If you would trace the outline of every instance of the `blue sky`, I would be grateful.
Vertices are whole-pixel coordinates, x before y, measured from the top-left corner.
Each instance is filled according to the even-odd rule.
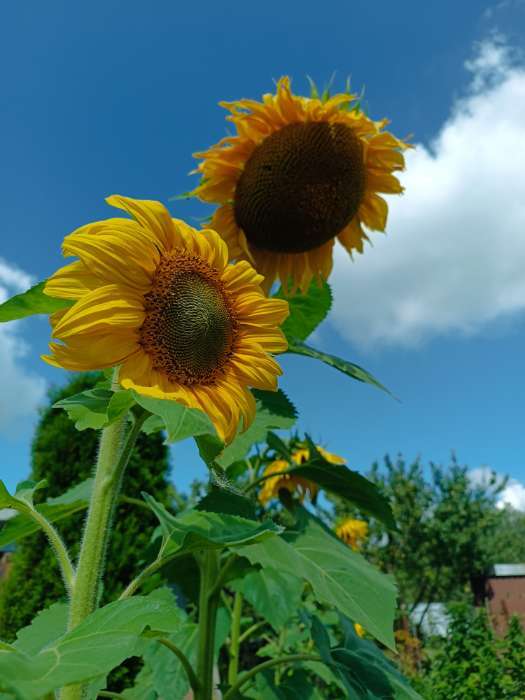
[[[227,129],[218,100],[261,96],[282,74],[292,75],[296,91],[307,91],[306,74],[322,84],[335,72],[335,88],[350,74],[356,91],[365,86],[368,112],[375,118],[390,117],[395,135],[411,135],[418,148],[411,155],[403,180],[408,192],[399,202],[391,201],[389,236],[373,235],[374,245],[352,265],[338,252],[333,279],[336,302],[333,314],[316,334],[316,344],[368,368],[400,397],[401,403],[304,358],[284,357],[282,386],[300,409],[300,428],[362,470],[387,453],[446,462],[451,450],[472,469],[487,466],[525,482],[523,352],[525,336],[525,248],[523,244],[525,185],[518,168],[525,156],[525,74],[518,48],[525,37],[525,5],[519,1],[454,3],[331,1],[320,4],[295,1],[193,3],[98,0],[88,3],[42,2],[4,3],[0,11],[0,63],[3,67],[0,116],[0,198],[1,204],[0,299],[46,277],[61,264],[60,243],[78,225],[112,215],[103,198],[112,193],[163,200],[193,186],[191,153],[216,142]],[[63,375],[38,360],[49,339],[47,320],[34,318],[1,330],[0,345],[4,390],[0,402],[0,473],[10,486],[27,474],[32,426],[47,385],[63,382]],[[200,471],[191,445],[174,449],[174,481],[183,488]],[[171,211],[191,221],[210,212],[202,203],[170,202]],[[525,493],[516,482],[511,497],[525,508]]]

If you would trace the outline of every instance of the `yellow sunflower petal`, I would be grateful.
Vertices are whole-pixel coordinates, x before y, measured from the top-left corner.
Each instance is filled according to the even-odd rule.
[[[358,217],[356,215],[352,220],[343,230],[338,236],[338,239],[351,256],[354,251],[363,252],[363,244],[364,240],[369,240],[362,228]]]
[[[386,227],[388,212],[388,206],[385,200],[380,196],[372,192],[367,192],[359,209],[358,215],[365,225],[372,230],[384,231]]]
[[[64,340],[72,336],[88,334],[98,331],[107,331],[111,328],[116,329],[138,329],[142,324],[145,314],[141,299],[128,291],[127,293],[120,287],[116,285],[107,285],[87,293],[69,309],[53,328],[54,337]]]
[[[173,223],[170,215],[167,210],[160,202],[148,200],[139,200],[117,195],[112,195],[106,199],[107,203],[113,206],[127,211],[147,232],[152,232],[164,250],[168,250],[172,247],[173,237]]]
[[[54,298],[77,299],[101,285],[101,280],[88,270],[82,261],[76,261],[65,266],[56,271],[46,282],[44,289],[44,293]]]
[[[160,258],[158,250],[151,239],[146,236],[138,236],[125,231],[108,231],[94,236],[88,233],[73,233],[66,237],[63,246],[64,254],[78,256],[89,271],[104,283],[118,282],[146,291],[150,284]]]

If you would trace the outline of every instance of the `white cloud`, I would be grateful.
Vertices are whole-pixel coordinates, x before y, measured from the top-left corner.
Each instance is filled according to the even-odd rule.
[[[519,61],[519,55],[505,44],[501,35],[495,35],[477,46],[475,55],[465,66],[472,76],[468,93],[454,104],[449,117],[430,146],[419,145],[407,154],[407,171],[400,176],[407,190],[404,196],[390,199],[389,235],[371,233],[372,244],[349,265],[346,253],[338,246],[333,277],[335,304],[332,318],[339,331],[350,340],[361,345],[384,344],[414,346],[435,336],[453,332],[467,334],[478,332],[489,322],[523,312],[525,307],[525,179],[523,172],[525,160],[525,67]]]
[[[29,349],[27,344],[22,340],[20,333],[21,321],[0,325],[0,366],[2,370],[2,390],[0,394],[0,433],[10,436],[16,435],[22,419],[33,414],[41,403],[45,395],[46,384],[43,378],[27,370],[21,361],[28,353]],[[35,282],[30,275],[0,258],[0,303],[14,294],[22,292]]]
[[[505,487],[499,495],[496,506],[501,509],[509,506],[516,510],[525,511],[525,485],[514,478],[508,479]],[[473,485],[483,485],[487,486],[492,483],[492,485],[500,485],[504,482],[504,477],[487,467],[480,467],[469,472],[469,476],[470,480]]]

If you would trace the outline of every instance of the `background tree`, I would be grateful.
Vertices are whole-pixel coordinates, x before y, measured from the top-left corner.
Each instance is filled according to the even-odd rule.
[[[76,376],[64,387],[49,392],[49,404],[42,411],[32,444],[32,467],[30,477],[36,481],[47,478],[50,485],[44,490],[43,498],[58,496],[74,485],[91,476],[98,448],[98,436],[95,430],[77,431],[65,412],[50,407],[57,401],[90,388],[101,378],[99,374],[90,373]],[[0,637],[6,640],[14,639],[16,630],[28,624],[37,612],[52,602],[64,597],[64,588],[55,560],[44,535],[37,533],[18,543],[9,577],[0,585]],[[133,504],[121,502],[118,507],[116,525],[111,542],[103,596],[104,600],[110,600],[137,574],[152,532],[157,523],[153,514],[146,508]],[[135,495],[145,489],[163,503],[170,503],[174,496],[173,488],[167,481],[169,468],[167,448],[160,434],[140,437],[126,473],[123,492]],[[84,513],[79,513],[56,525],[75,558],[77,554]]]

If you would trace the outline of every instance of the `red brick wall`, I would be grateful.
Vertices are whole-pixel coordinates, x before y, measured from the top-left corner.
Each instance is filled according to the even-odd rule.
[[[516,576],[514,577],[494,577],[487,579],[487,593],[489,613],[493,621],[495,630],[499,635],[504,635],[507,629],[508,621],[512,615],[518,615],[521,619],[523,625],[525,625],[525,576]]]

